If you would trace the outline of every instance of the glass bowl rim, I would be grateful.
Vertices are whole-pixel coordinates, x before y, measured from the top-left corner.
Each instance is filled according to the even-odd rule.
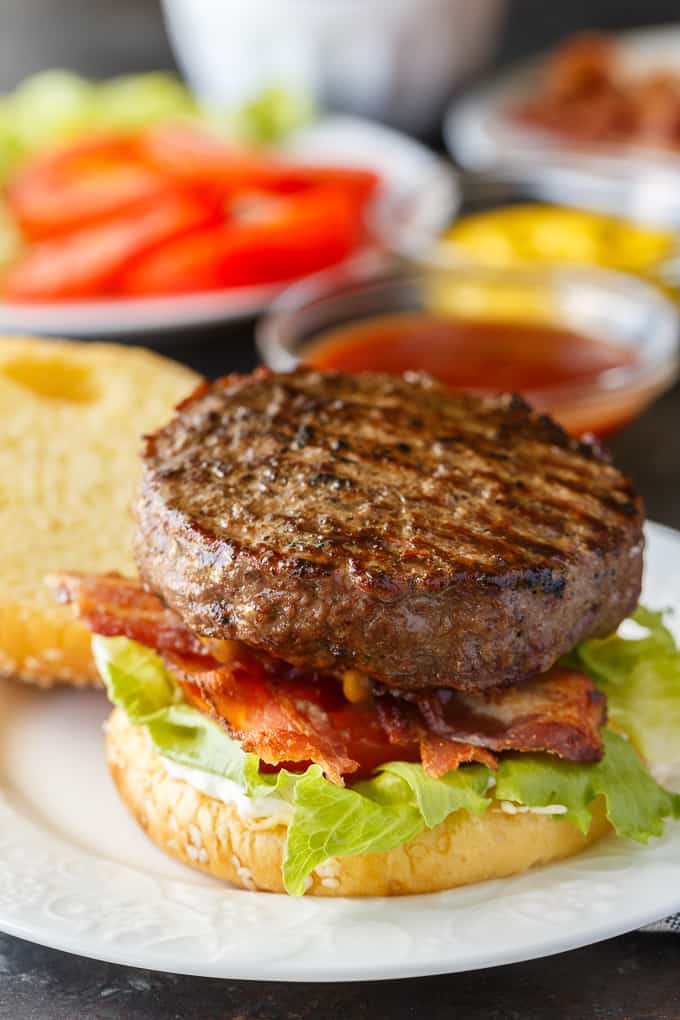
[[[540,285],[549,289],[557,289],[561,283],[595,287],[612,294],[625,293],[627,299],[649,308],[659,319],[655,345],[644,339],[630,343],[638,356],[631,365],[607,370],[589,381],[563,384],[530,391],[533,397],[548,393],[552,399],[582,403],[645,388],[661,391],[669,387],[678,375],[680,368],[680,310],[659,288],[636,276],[608,269],[570,265],[561,266],[499,267],[467,262],[443,265],[434,258],[410,259],[396,267],[360,259],[314,274],[288,287],[277,296],[257,324],[255,340],[257,350],[263,362],[276,370],[291,370],[300,365],[302,359],[286,345],[300,336],[295,321],[311,307],[321,308],[360,292],[415,282],[433,271],[494,282],[524,285]],[[345,323],[350,324],[353,318],[349,309]],[[559,316],[550,325],[561,325]]]

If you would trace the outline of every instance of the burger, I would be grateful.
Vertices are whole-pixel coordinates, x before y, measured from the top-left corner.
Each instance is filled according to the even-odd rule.
[[[680,800],[656,782],[642,760],[650,739],[649,712],[639,712],[639,663],[677,654],[658,614],[638,610],[639,637],[629,640],[614,633],[637,605],[641,584],[644,509],[632,486],[595,444],[578,441],[516,396],[483,397],[454,393],[425,376],[347,375],[302,369],[281,375],[264,370],[200,385],[167,425],[145,439],[142,485],[137,503],[135,555],[142,582],[121,577],[62,574],[52,582],[92,631],[95,659],[115,709],[106,727],[106,758],[114,781],[135,818],[159,847],[187,864],[247,888],[331,897],[423,893],[508,875],[579,852],[610,831],[644,842],[661,833],[665,817],[680,813]]]

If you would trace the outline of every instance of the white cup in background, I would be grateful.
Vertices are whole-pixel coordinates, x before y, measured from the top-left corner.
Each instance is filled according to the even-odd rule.
[[[456,83],[482,66],[494,44],[505,0],[162,0],[171,42],[190,85],[205,100],[236,105],[269,85],[295,86],[307,90],[322,105],[378,119],[410,131],[423,133],[435,127]]]

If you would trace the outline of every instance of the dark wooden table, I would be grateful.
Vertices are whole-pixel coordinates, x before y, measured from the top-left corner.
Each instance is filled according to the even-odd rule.
[[[0,939],[0,1019],[9,1020],[258,1020],[495,1020],[673,1020],[680,1015],[680,936],[633,934],[598,945],[535,962],[458,975],[399,981],[331,985],[251,983],[174,976],[87,961],[8,938]]]
[[[190,1018],[245,1020],[442,1020],[449,1017],[494,1020],[581,1020],[592,1017],[601,1020],[675,1020],[680,1017],[680,937],[634,933],[584,949],[538,961],[466,974],[380,983],[321,985],[288,985],[211,980],[163,974],[95,962],[0,935],[0,1020],[184,1020]],[[20,76],[45,66],[70,66],[87,74],[104,75],[130,69],[173,65],[155,0],[16,0],[0,6],[0,88],[12,86]],[[647,500],[649,517],[680,529],[680,388],[668,394],[612,444],[618,461],[634,478]],[[619,27],[678,18],[677,0],[580,0],[554,5],[543,0],[514,0],[498,58],[503,62],[536,50],[568,31],[586,27]],[[256,362],[250,325],[176,336],[167,350],[208,375],[251,367]]]

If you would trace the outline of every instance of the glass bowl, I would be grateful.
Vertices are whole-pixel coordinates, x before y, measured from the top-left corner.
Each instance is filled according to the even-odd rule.
[[[633,351],[635,361],[577,382],[536,389],[524,394],[536,408],[549,412],[573,434],[609,435],[633,419],[675,380],[679,368],[678,341],[680,322],[676,307],[657,288],[637,278],[609,271],[571,267],[512,270],[465,265],[455,266],[422,264],[376,277],[369,267],[351,266],[319,274],[289,288],[273,304],[257,329],[257,346],[264,363],[278,371],[287,371],[305,362],[306,354],[321,335],[369,318],[407,312],[424,312],[461,319],[519,323],[528,322],[559,326]]]

